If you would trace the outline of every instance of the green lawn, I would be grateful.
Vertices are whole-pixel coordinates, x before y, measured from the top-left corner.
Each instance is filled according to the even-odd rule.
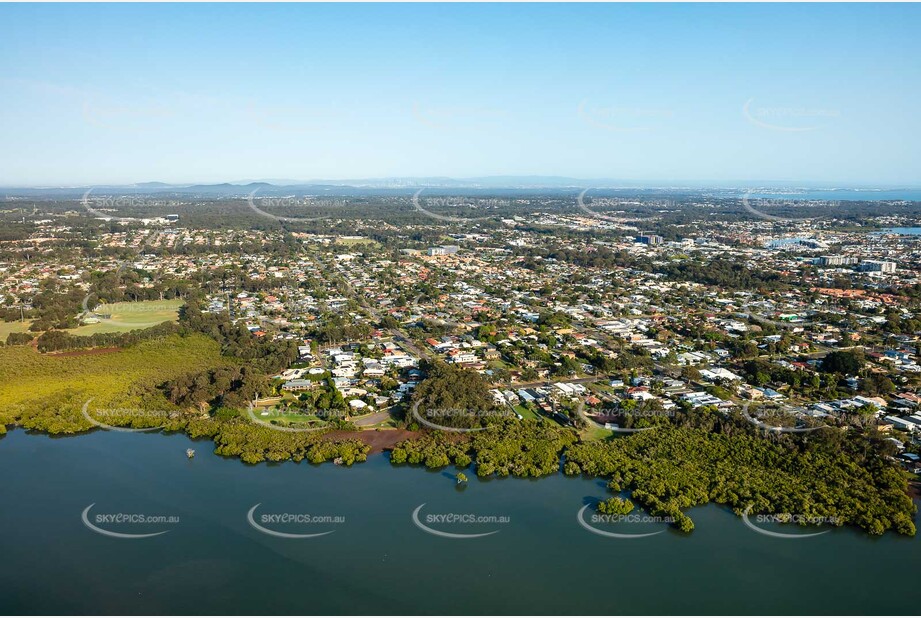
[[[325,422],[314,414],[306,414],[270,408],[257,408],[253,410],[253,415],[259,420],[275,424],[284,425],[294,424],[298,425],[307,424],[324,424]]]
[[[94,310],[97,315],[107,314],[111,317],[107,319],[101,319],[99,323],[81,325],[66,332],[79,336],[86,336],[99,333],[127,332],[132,330],[148,328],[164,322],[173,321],[178,321],[178,312],[184,301],[178,300],[127,302],[101,305]]]
[[[335,244],[347,246],[365,245],[369,245],[376,246],[380,243],[374,240],[369,238],[350,238],[336,237]]]
[[[533,412],[526,407],[522,405],[514,405],[514,410],[522,416],[524,420],[533,420],[539,418],[538,415]]]
[[[28,332],[28,328],[31,322],[32,321],[20,322],[0,322],[0,342],[5,342],[9,334],[14,333]]]
[[[579,432],[582,439],[586,441],[601,440],[606,439],[614,435],[613,431],[598,427],[590,426]]]

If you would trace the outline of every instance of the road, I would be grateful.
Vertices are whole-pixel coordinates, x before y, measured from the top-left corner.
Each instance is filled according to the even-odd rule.
[[[416,357],[423,358],[430,360],[434,360],[434,354],[430,351],[418,346],[409,338],[407,334],[400,329],[389,329],[390,334],[392,335],[395,341]]]
[[[360,428],[376,425],[391,419],[389,410],[382,410],[364,416],[353,421],[354,425]]]
[[[409,352],[419,358],[425,358],[429,360],[434,360],[434,354],[428,350],[417,345],[403,329],[399,328],[388,328],[387,330],[394,339]],[[373,318],[376,323],[380,324],[382,319],[378,311],[368,303],[365,297],[358,294],[347,280],[340,274],[338,274],[343,287],[354,300]]]
[[[597,429],[605,429],[604,425],[599,423],[593,419],[588,416],[585,412],[585,408],[584,404],[580,403],[576,408],[576,412],[577,416],[583,420],[588,426],[593,427]]]
[[[610,378],[602,376],[600,377],[592,377],[576,378],[553,380],[543,380],[531,382],[519,383],[508,383],[500,387],[503,388],[510,388],[514,389],[525,388],[534,388],[544,386],[548,384],[564,383],[573,384],[588,384],[607,380]]]

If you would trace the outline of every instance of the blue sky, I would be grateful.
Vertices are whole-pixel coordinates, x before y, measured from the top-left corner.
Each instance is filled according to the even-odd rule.
[[[0,186],[163,182],[216,182],[271,178],[299,180],[404,176],[558,175],[643,181],[811,181],[835,184],[920,185],[921,155],[921,5],[379,5],[4,5],[0,5]]]

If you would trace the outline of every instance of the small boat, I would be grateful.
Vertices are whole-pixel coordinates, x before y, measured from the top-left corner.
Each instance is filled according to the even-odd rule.
[[[187,449],[186,454],[189,459],[194,458],[195,454],[195,453],[194,449]]]

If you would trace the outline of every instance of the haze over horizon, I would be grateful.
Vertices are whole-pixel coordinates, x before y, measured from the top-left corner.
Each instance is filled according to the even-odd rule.
[[[921,97],[921,7],[914,5],[233,5],[97,5],[80,7],[0,4],[5,33],[0,43],[0,127],[6,143],[0,158],[0,187],[81,186],[162,182],[181,185],[236,182],[240,179],[371,179],[435,177],[558,176],[647,184],[694,183],[715,186],[768,179],[779,184],[888,187],[919,186],[921,120],[915,104]]]
[[[366,188],[449,188],[558,189],[562,188],[621,189],[680,189],[699,190],[738,189],[795,190],[914,190],[921,189],[921,182],[905,183],[881,183],[793,181],[765,179],[731,180],[722,181],[682,179],[648,180],[531,175],[497,175],[473,177],[434,176],[398,176],[378,178],[343,177],[339,178],[318,178],[302,180],[269,178],[254,178],[208,182],[166,182],[157,180],[133,182],[47,184],[0,184],[0,190],[21,189],[63,189],[122,188],[126,189],[212,187],[224,186],[241,187],[252,185],[270,185],[280,188],[292,187],[331,186]]]

